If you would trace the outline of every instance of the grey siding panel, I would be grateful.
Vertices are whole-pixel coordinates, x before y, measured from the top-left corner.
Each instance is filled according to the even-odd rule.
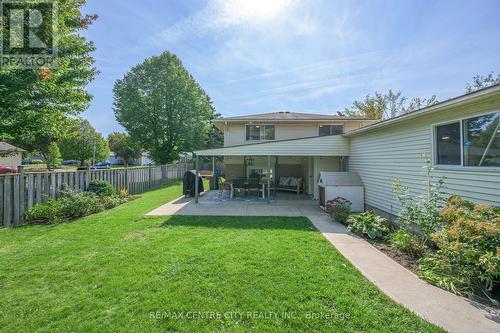
[[[455,108],[402,123],[355,135],[350,138],[350,148],[349,167],[351,171],[356,171],[362,178],[365,188],[365,203],[389,213],[397,215],[400,209],[399,203],[392,191],[392,183],[394,179],[399,178],[403,184],[407,186],[414,195],[421,195],[425,194],[426,174],[422,154],[427,154],[430,158],[432,151],[432,125],[440,122],[497,111],[500,107],[500,101],[497,99],[488,103],[471,106],[467,108]],[[446,192],[450,194],[457,194],[468,200],[494,205],[500,205],[500,171],[496,169],[482,169],[460,168],[454,169],[436,168],[431,172],[436,178],[445,177]]]

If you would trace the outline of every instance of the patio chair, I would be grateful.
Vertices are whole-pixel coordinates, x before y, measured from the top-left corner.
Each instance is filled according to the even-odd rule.
[[[257,197],[259,197],[260,193],[261,186],[260,184],[259,177],[250,177],[248,183],[248,187],[247,189],[249,193],[257,193]]]
[[[243,178],[235,178],[233,182],[233,188],[234,196],[239,196],[242,192],[244,196],[246,195],[247,187],[247,186],[245,183],[245,179]]]
[[[218,186],[219,190],[218,195],[218,199],[221,200],[227,199],[231,197],[231,190],[232,186],[221,177],[222,178],[218,178]]]

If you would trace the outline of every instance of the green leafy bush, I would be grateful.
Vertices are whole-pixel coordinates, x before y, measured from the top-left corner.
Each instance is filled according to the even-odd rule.
[[[349,200],[341,197],[338,197],[334,199],[327,201],[326,206],[326,210],[335,221],[346,225],[347,219],[352,212],[351,208],[352,204]]]
[[[372,239],[381,238],[385,235],[390,231],[389,224],[388,220],[375,214],[373,211],[369,211],[356,215],[351,215],[347,220],[348,226],[348,230],[359,235],[366,236]]]
[[[409,255],[419,258],[427,251],[427,247],[423,239],[411,231],[410,229],[404,227],[399,229],[395,232],[389,235],[388,239],[390,244],[400,251]]]
[[[111,195],[115,192],[113,187],[110,182],[102,180],[94,180],[90,182],[87,190],[96,194],[100,196],[107,196]]]
[[[28,210],[27,215],[27,219],[31,221],[51,223],[60,223],[68,221],[69,218],[74,218],[89,215],[103,210],[104,206],[97,195],[91,192],[78,192],[69,190],[65,190],[64,194],[58,198],[49,200],[48,202],[36,205]]]
[[[419,274],[426,280],[442,288],[458,294],[472,297],[479,289],[488,294],[499,281],[500,275],[500,209],[481,204],[477,205],[453,195],[448,201],[448,206],[440,213],[445,225],[442,229],[432,234],[432,238],[439,249],[435,253],[419,260]]]
[[[432,175],[432,169],[430,159],[423,155],[426,162],[425,168],[427,176],[427,182],[423,190],[424,194],[416,196],[409,192],[409,188],[401,183],[400,179],[396,179],[393,183],[393,191],[401,204],[402,208],[399,214],[399,220],[404,226],[409,227],[413,224],[417,225],[421,230],[424,241],[427,241],[432,233],[442,227],[443,222],[441,217],[440,212],[443,207],[447,197],[443,191],[444,187],[444,178],[436,179]]]
[[[66,222],[67,218],[64,214],[62,207],[62,202],[59,200],[51,200],[46,203],[41,203],[34,206],[27,210],[27,220],[36,222],[59,223]]]
[[[102,211],[104,207],[100,201],[100,199],[95,193],[89,192],[78,192],[73,195],[69,196],[64,196],[60,198],[56,199],[62,201],[62,209],[65,216],[70,217],[79,217],[84,216]]]
[[[40,159],[33,159],[32,161],[31,159],[31,164],[43,164],[44,162]]]
[[[126,196],[121,195],[117,193],[109,196],[105,196],[101,197],[101,202],[105,209],[109,209],[115,207],[128,201],[128,195]]]

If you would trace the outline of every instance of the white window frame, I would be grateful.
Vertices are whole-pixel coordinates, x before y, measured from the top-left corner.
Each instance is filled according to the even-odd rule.
[[[465,117],[457,118],[452,120],[435,123],[431,125],[431,146],[432,166],[437,169],[464,170],[476,170],[498,172],[500,171],[500,167],[469,166],[464,166],[464,144],[463,121],[469,119],[500,112],[500,110],[492,110],[487,112]],[[455,123],[458,122],[460,127],[460,165],[437,164],[437,149],[436,145],[437,141],[436,131],[438,126],[439,126]]]
[[[319,137],[320,135],[320,127],[323,126],[334,126],[332,125],[342,126],[342,131],[343,133],[338,135],[346,134],[345,133],[345,124],[341,123],[319,123],[317,127],[317,132]]]
[[[246,124],[245,125],[245,141],[248,142],[264,142],[275,141],[276,139],[276,125],[273,123],[248,123]],[[257,140],[247,139],[247,126],[274,126],[274,139],[261,139]]]

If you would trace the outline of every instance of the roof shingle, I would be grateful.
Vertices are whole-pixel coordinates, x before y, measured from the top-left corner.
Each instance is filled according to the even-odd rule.
[[[14,146],[6,142],[0,141],[0,152],[23,152],[26,151],[22,149]]]
[[[220,118],[215,121],[219,121],[258,120],[290,120],[294,121],[299,120],[351,120],[366,119],[368,118],[344,117],[346,116],[331,115],[319,114],[303,113],[284,111],[279,112],[275,112],[259,114],[239,116]]]

